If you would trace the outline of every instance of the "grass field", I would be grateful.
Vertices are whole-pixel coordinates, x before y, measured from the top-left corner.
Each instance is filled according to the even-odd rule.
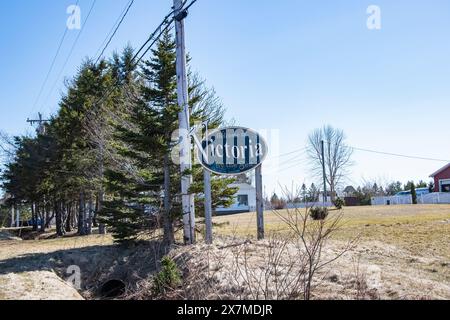
[[[356,237],[360,239],[356,248],[334,266],[336,272],[343,274],[347,273],[356,259],[360,262],[364,269],[377,279],[374,283],[383,283],[375,286],[380,297],[390,299],[416,298],[420,299],[439,298],[450,299],[450,205],[407,205],[403,206],[383,206],[349,207],[343,209],[342,227],[333,235],[335,245]],[[249,237],[254,238],[256,234],[256,213],[250,213],[230,216],[215,217],[214,221],[216,225],[215,233],[226,236]],[[277,233],[288,233],[289,229],[279,216],[288,214],[286,210],[275,212],[265,212],[265,225],[266,235]],[[325,290],[334,290],[326,287]]]
[[[359,235],[362,241],[378,241],[404,248],[415,254],[419,253],[438,254],[450,259],[450,205],[406,205],[404,206],[383,206],[347,207],[342,210],[344,216],[342,226],[335,238],[342,240],[346,240]],[[252,237],[256,235],[256,213],[246,213],[237,215],[216,217],[214,221],[217,226],[215,233],[223,235],[236,235],[242,237]],[[265,227],[266,233],[283,232],[290,230],[278,215],[286,215],[286,211],[281,210],[276,213],[272,212],[265,212]]]

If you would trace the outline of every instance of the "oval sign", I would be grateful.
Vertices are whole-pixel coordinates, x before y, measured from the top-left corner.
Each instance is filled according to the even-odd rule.
[[[204,168],[214,173],[221,175],[233,175],[245,173],[256,168],[262,164],[268,153],[268,146],[264,138],[254,131],[250,129],[241,127],[228,127],[216,130],[208,134],[201,144],[201,148],[197,148],[197,158]]]

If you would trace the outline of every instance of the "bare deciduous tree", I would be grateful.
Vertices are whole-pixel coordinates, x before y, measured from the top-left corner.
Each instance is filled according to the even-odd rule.
[[[337,252],[331,255],[325,256],[324,251],[330,240],[341,228],[343,224],[343,213],[338,211],[322,220],[314,220],[310,218],[310,208],[302,209],[293,208],[295,209],[289,209],[284,212],[274,211],[278,216],[288,227],[292,232],[291,237],[295,242],[297,250],[298,261],[303,261],[304,264],[301,275],[301,282],[303,286],[303,298],[309,301],[316,284],[321,281],[316,281],[317,273],[327,266],[339,259],[348,252],[354,249],[359,240],[359,236],[351,239]]]
[[[227,299],[231,298],[257,300],[293,300],[300,299],[309,300],[313,298],[314,291],[320,288],[328,274],[327,270],[331,268],[331,264],[338,260],[344,255],[354,249],[360,237],[353,238],[336,246],[331,245],[332,238],[339,232],[344,223],[342,210],[333,210],[328,216],[321,220],[315,220],[310,217],[311,209],[294,208],[280,211],[276,210],[272,211],[282,222],[283,227],[277,232],[272,233],[268,240],[255,242],[250,239],[246,240],[236,237],[219,239],[224,245],[218,246],[193,247],[187,252],[183,249],[179,255],[175,255],[175,260],[183,272],[183,285],[169,294],[168,298],[175,296],[180,299]],[[294,194],[284,194],[285,198],[295,198]],[[362,282],[358,290],[364,290]]]
[[[15,156],[15,152],[17,147],[14,142],[14,138],[11,137],[7,134],[1,131],[0,132],[0,159],[1,163],[5,163],[11,161],[11,159]]]
[[[325,168],[327,184],[329,185],[332,199],[334,200],[335,198],[337,188],[344,178],[348,173],[348,169],[352,164],[351,158],[353,153],[353,149],[345,145],[345,140],[346,138],[344,132],[329,125],[327,125],[320,129],[317,129],[310,134],[308,140],[308,145],[307,150],[310,161],[312,172],[318,177],[322,177],[323,173],[323,165],[325,162]],[[324,140],[324,158],[322,155],[321,144]]]

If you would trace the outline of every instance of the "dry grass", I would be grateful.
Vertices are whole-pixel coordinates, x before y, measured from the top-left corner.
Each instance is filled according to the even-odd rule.
[[[429,253],[438,254],[450,259],[450,205],[422,205],[410,206],[384,206],[350,207],[344,208],[344,224],[334,238],[346,241],[357,235],[361,236],[361,241],[380,241],[392,245],[399,246],[414,253],[419,253],[425,251],[430,251]],[[256,233],[256,213],[247,213],[237,215],[217,217],[214,220],[217,234],[225,236],[254,237]],[[265,219],[266,230],[268,233],[289,231],[286,225],[278,215],[272,212],[265,212]]]
[[[94,236],[84,237],[71,236],[64,238],[59,238],[43,240],[15,241],[0,241],[0,261],[19,257],[25,255],[30,255],[42,253],[46,254],[59,251],[69,251],[73,249],[87,248],[97,246],[105,246],[112,245],[113,241],[110,235],[103,236],[93,235]]]
[[[350,239],[359,234],[362,240],[355,250],[343,257],[320,275],[323,280],[314,294],[314,299],[427,299],[431,298],[450,299],[450,205],[420,205],[416,206],[358,207],[344,209],[344,225],[335,235],[325,255],[333,255]],[[23,241],[0,241],[0,299],[10,298],[7,293],[12,280],[23,279],[22,285],[25,289],[31,285],[25,276],[54,270],[64,279],[64,269],[73,264],[81,265],[83,274],[83,286],[82,295],[86,298],[93,298],[93,291],[104,280],[113,277],[130,280],[130,283],[141,283],[145,289],[146,279],[150,279],[157,266],[158,257],[149,244],[135,248],[124,249],[113,244],[111,236],[98,236],[78,237],[70,236],[64,238]],[[221,275],[224,269],[230,269],[236,259],[232,252],[238,248],[232,244],[243,243],[243,239],[252,238],[256,235],[256,214],[250,213],[231,216],[218,217],[214,219],[217,241],[212,248],[206,246],[180,247],[172,253],[176,256],[183,256],[192,271],[199,266],[210,268],[216,280],[210,282],[210,288],[204,288],[200,285],[205,279],[192,279],[192,285],[203,289],[200,295],[209,290],[212,298],[221,298],[215,294],[221,290],[216,286],[225,281],[229,286],[231,282]],[[288,229],[277,214],[266,212],[265,217],[267,236],[272,233],[287,234]],[[260,253],[264,244],[254,241],[246,248],[256,255]],[[201,264],[212,259],[207,267]],[[232,287],[225,292],[234,292]],[[201,255],[210,252],[206,257]]]
[[[380,297],[390,299],[417,298],[443,298],[450,299],[450,205],[406,205],[404,206],[387,206],[353,207],[344,208],[344,225],[334,236],[334,242],[335,246],[356,236],[360,237],[360,243],[353,255],[338,262],[336,268],[342,274],[348,273],[353,259],[358,258],[366,270],[376,275],[377,281],[384,284],[377,289]],[[245,237],[256,237],[256,217],[254,213],[230,216],[216,217],[214,221],[217,226],[216,233],[224,236]],[[284,233],[289,231],[277,215],[271,212],[265,212],[266,229],[268,233]]]

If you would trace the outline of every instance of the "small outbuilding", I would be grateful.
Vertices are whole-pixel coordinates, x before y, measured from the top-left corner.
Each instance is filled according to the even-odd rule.
[[[434,173],[429,177],[434,178],[434,182],[435,186],[434,192],[446,192],[450,193],[450,163],[445,166]]]

